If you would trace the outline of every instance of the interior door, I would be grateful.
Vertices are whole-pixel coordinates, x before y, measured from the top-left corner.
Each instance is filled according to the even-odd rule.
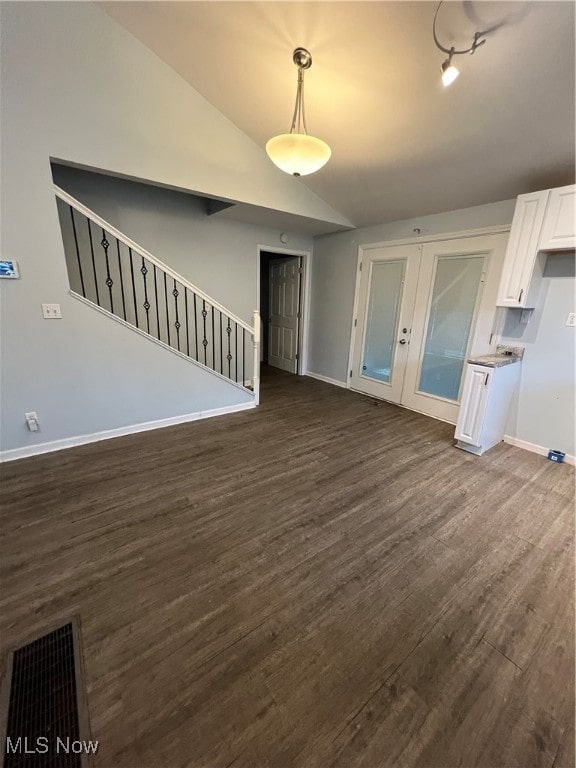
[[[424,244],[420,272],[401,403],[410,408],[451,423],[457,423],[465,364],[469,357],[489,352],[498,280],[505,250],[506,235],[492,235],[449,240]]]
[[[417,245],[372,248],[364,252],[360,284],[356,338],[352,362],[351,388],[397,403],[401,401],[403,383],[417,282],[421,246]]]
[[[291,373],[297,373],[298,365],[299,308],[300,286],[300,257],[290,257],[283,259],[274,259],[270,261],[269,282],[269,291],[270,311],[268,337],[268,364]]]
[[[489,353],[499,279],[506,247],[507,234],[453,239],[420,245],[390,246],[364,250],[358,292],[358,310],[353,347],[350,386],[355,389],[452,423],[457,422],[464,367],[468,357]]]

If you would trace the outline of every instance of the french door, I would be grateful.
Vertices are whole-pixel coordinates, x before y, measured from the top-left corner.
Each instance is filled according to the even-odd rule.
[[[462,238],[423,244],[369,248],[363,251],[359,284],[358,309],[352,356],[351,387],[355,389],[452,423],[457,421],[464,366],[468,356],[488,353],[495,310],[496,295],[507,234]]]

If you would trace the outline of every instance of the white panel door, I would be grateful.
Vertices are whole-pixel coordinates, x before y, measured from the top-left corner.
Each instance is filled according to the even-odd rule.
[[[407,245],[367,249],[363,254],[355,341],[352,364],[351,388],[399,404],[401,398],[418,274],[421,245]]]
[[[297,373],[298,363],[298,354],[300,275],[300,257],[291,257],[284,259],[274,259],[270,261],[269,284],[269,297],[270,307],[269,330],[268,364],[291,373]]]

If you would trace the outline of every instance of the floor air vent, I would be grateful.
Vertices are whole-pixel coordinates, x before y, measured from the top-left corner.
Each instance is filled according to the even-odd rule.
[[[83,684],[80,676],[81,662],[77,637],[78,633],[76,624],[69,623],[16,650],[9,659],[5,685],[9,687],[9,694],[3,693],[3,724],[5,729],[2,747],[4,768],[83,768],[89,765],[88,755],[97,751],[97,742],[86,741],[88,723]]]

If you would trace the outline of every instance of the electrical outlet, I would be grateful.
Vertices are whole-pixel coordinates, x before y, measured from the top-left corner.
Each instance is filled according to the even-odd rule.
[[[25,414],[25,419],[29,430],[33,432],[39,431],[38,417],[36,412],[29,412]]]
[[[61,309],[59,304],[42,304],[42,310],[44,319],[62,319]]]
[[[575,327],[576,325],[576,312],[574,312],[568,314],[567,319],[565,324],[566,326]]]

